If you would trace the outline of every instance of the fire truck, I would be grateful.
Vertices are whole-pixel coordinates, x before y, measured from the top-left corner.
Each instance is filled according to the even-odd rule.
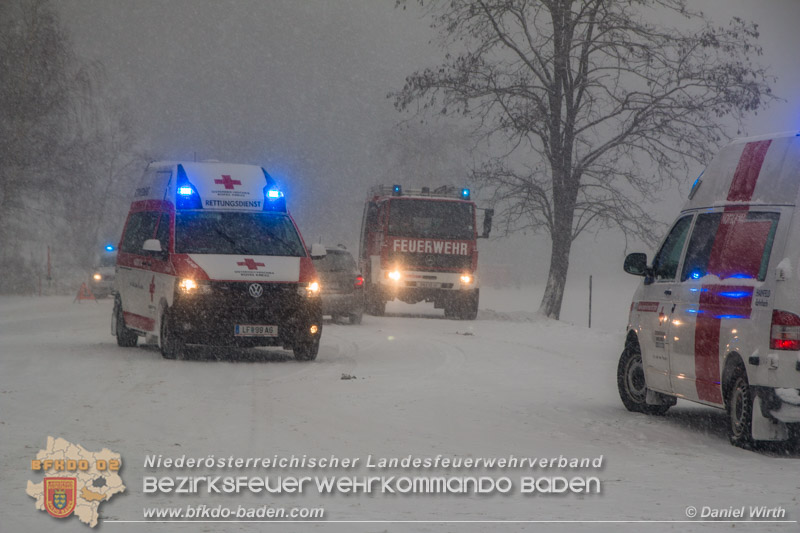
[[[366,312],[379,316],[384,314],[386,302],[396,298],[407,303],[433,302],[436,309],[444,309],[445,317],[472,320],[477,316],[479,295],[477,238],[488,238],[491,229],[493,210],[484,208],[483,231],[479,236],[476,227],[476,205],[470,198],[470,189],[449,186],[404,190],[401,185],[385,186],[381,185],[370,190],[366,201],[362,219],[360,242],[359,264],[365,280]]]

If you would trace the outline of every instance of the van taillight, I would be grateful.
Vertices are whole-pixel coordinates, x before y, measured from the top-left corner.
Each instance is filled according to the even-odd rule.
[[[355,278],[354,287],[362,287],[364,283],[364,278],[360,275]]]
[[[800,350],[800,316],[786,311],[774,310],[772,315],[770,348],[774,350],[792,350],[796,351]]]

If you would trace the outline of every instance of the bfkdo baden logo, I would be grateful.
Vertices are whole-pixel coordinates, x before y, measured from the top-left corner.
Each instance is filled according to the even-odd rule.
[[[92,452],[79,445],[73,444],[61,438],[47,437],[47,447],[39,452],[30,464],[32,472],[42,472],[45,476],[40,484],[28,480],[26,493],[36,499],[36,509],[46,511],[55,518],[66,518],[74,514],[81,521],[92,527],[97,525],[99,517],[99,508],[101,503],[110,500],[112,496],[125,490],[119,472],[122,466],[121,456],[107,449],[96,452]]]
[[[49,514],[57,518],[64,518],[70,515],[74,511],[76,503],[77,482],[77,478],[67,478],[59,477],[47,478],[44,478],[44,500],[45,508]]]

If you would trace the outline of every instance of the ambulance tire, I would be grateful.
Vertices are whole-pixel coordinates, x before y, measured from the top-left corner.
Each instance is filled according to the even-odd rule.
[[[738,366],[731,377],[730,386],[726,400],[726,408],[729,420],[728,431],[730,442],[735,446],[751,450],[755,444],[752,438],[753,394],[744,367]]]
[[[316,359],[319,348],[319,336],[316,340],[310,343],[303,343],[295,345],[292,348],[296,361],[311,361]]]
[[[159,337],[159,343],[162,356],[165,359],[183,359],[185,347],[185,343],[177,334],[171,322],[171,314],[167,308],[162,308]]]
[[[625,349],[622,353],[619,361],[617,373],[617,381],[620,397],[626,409],[632,412],[639,412],[654,415],[664,415],[672,405],[650,405],[646,403],[647,389],[641,353],[638,344],[628,342]]]
[[[136,332],[126,327],[123,316],[121,300],[119,298],[115,298],[114,309],[113,313],[115,322],[115,330],[118,346],[123,347],[135,347],[138,340],[138,336]]]

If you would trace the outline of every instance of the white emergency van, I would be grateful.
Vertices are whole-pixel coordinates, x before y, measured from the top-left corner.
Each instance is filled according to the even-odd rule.
[[[158,342],[163,356],[168,359],[181,357],[186,343],[229,346],[282,346],[293,351],[298,360],[313,360],[317,355],[322,328],[322,318],[317,275],[297,226],[288,212],[284,195],[270,175],[260,166],[209,162],[158,162],[149,165],[136,191],[118,248],[115,302],[111,328],[120,346],[135,346],[140,335]]]
[[[794,132],[736,141],[723,148],[692,186],[689,198],[649,266],[645,254],[630,254],[625,261],[625,272],[644,277],[631,303],[625,347],[618,364],[617,385],[624,405],[630,410],[661,415],[680,398],[728,410],[730,441],[737,446],[750,447],[762,441],[797,441],[800,436],[800,238],[800,198],[800,133]]]

